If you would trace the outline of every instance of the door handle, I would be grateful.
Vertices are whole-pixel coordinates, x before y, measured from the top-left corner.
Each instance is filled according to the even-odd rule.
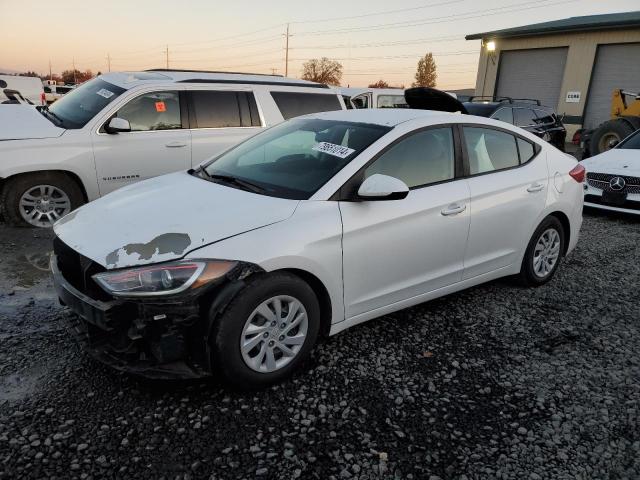
[[[174,141],[166,144],[164,145],[168,148],[176,148],[183,147],[187,146],[187,143],[178,141]]]
[[[544,190],[544,184],[538,183],[534,183],[527,188],[527,192],[532,193],[534,193],[542,190],[543,188]]]
[[[440,212],[444,216],[449,216],[458,214],[464,212],[466,209],[466,204],[461,205],[455,204],[451,204],[445,209]]]

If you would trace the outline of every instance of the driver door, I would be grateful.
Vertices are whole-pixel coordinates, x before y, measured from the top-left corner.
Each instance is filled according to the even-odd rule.
[[[100,195],[104,195],[118,188],[137,181],[176,171],[191,168],[191,135],[188,129],[183,128],[186,114],[185,106],[178,91],[160,91],[142,94],[132,99],[118,110],[115,116],[130,121],[131,131],[108,135],[102,126],[98,132],[93,133],[93,143],[95,163]]]
[[[343,201],[339,203],[343,224],[343,270],[346,319],[371,311],[459,282],[462,277],[464,256],[470,224],[469,191],[466,179],[456,178],[456,152],[452,127],[447,126],[422,130],[403,137],[380,155],[363,171],[362,179],[377,173],[392,176],[405,182],[410,188],[408,196],[400,200],[366,201]]]

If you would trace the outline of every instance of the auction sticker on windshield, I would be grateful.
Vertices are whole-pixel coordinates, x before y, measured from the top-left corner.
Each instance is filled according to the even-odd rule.
[[[328,154],[343,159],[347,157],[352,154],[356,150],[343,146],[334,144],[327,142],[320,142],[313,147],[312,148],[313,150]]]
[[[101,96],[108,99],[114,95],[114,93],[110,91],[103,88],[103,89],[98,90],[96,93]]]

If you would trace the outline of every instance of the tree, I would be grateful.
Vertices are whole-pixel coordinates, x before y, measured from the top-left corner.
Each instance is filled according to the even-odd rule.
[[[435,87],[437,78],[436,65],[431,52],[430,52],[418,61],[417,70],[415,76],[415,82],[411,85],[414,87]]]
[[[34,71],[26,71],[28,72],[20,73],[19,76],[28,77],[36,77],[40,78],[40,75]]]
[[[63,71],[61,75],[62,79],[65,84],[81,83],[93,78],[93,74],[90,69],[83,72],[77,70],[67,70]]]
[[[389,88],[389,84],[385,81],[381,79],[373,83],[368,85],[368,88]]]
[[[338,86],[342,77],[342,73],[343,67],[338,61],[331,60],[326,57],[322,57],[321,59],[311,59],[303,64],[303,68],[302,79],[315,82]]]

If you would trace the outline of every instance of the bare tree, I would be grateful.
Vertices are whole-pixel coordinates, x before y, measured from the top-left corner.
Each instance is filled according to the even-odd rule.
[[[418,61],[417,70],[415,76],[415,82],[411,85],[414,87],[435,87],[437,78],[436,65],[431,52],[430,52]]]
[[[74,80],[79,84],[84,82],[94,77],[93,73],[89,70],[82,72],[76,69],[74,74],[74,70],[66,70],[62,72],[61,77],[65,84],[70,84],[74,83]]]
[[[389,88],[389,83],[381,79],[373,83],[368,85],[368,88]]]
[[[320,58],[322,59],[311,59],[303,64],[303,68],[302,79],[330,85],[338,86],[342,77],[343,66],[338,62],[325,57]]]

